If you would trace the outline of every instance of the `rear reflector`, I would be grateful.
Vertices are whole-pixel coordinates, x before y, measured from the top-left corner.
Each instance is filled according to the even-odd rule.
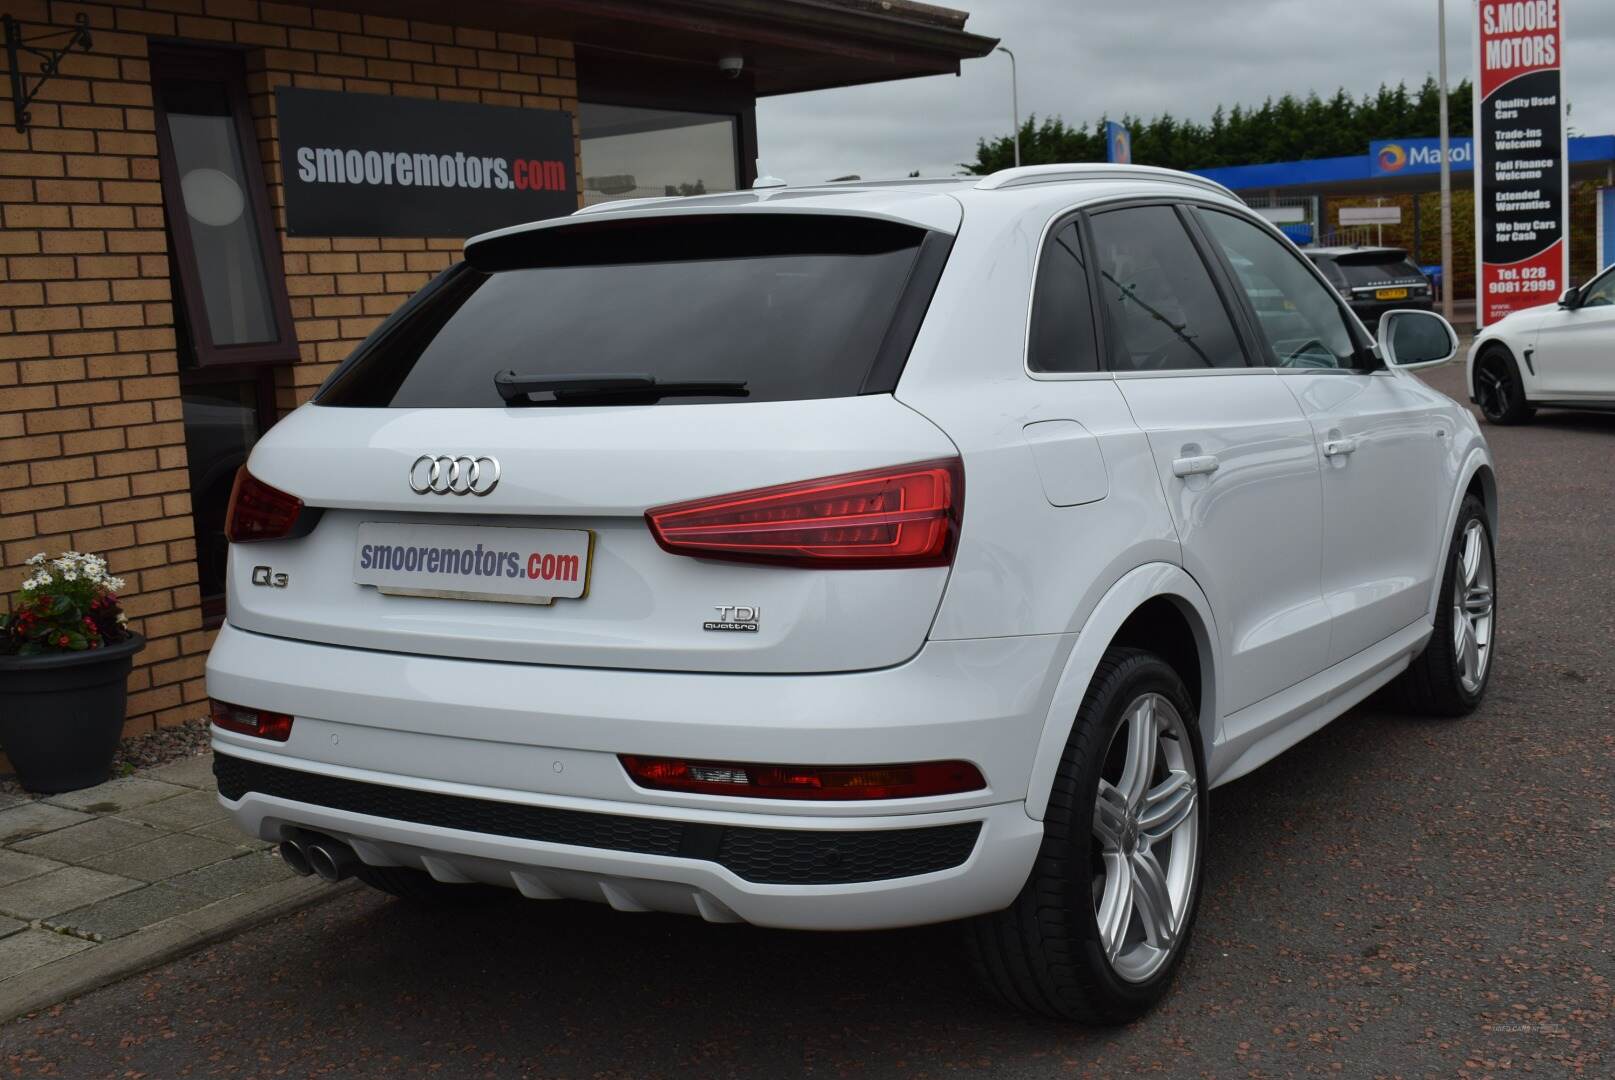
[[[212,724],[224,730],[285,743],[289,737],[293,719],[290,715],[244,707],[210,699],[210,717]]]
[[[743,561],[760,561],[821,569],[899,568],[949,565],[954,552],[963,504],[963,468],[958,457],[806,481],[651,508],[645,516],[657,543],[674,554]]]
[[[987,786],[979,770],[969,762],[953,761],[887,765],[825,766],[764,765],[621,755],[620,759],[635,784],[650,789],[758,798],[825,801],[896,799],[941,795],[980,790]]]
[[[284,538],[292,533],[303,507],[302,501],[255,478],[243,466],[237,472],[231,495],[225,526],[226,537],[232,544]]]

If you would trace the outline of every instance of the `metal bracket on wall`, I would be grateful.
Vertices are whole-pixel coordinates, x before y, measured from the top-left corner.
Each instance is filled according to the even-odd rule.
[[[20,24],[9,14],[2,16],[6,51],[8,60],[15,129],[19,132],[26,132],[30,119],[28,107],[47,81],[58,73],[61,60],[76,47],[88,52],[92,39],[86,15],[81,12],[75,18],[75,27],[68,30],[51,30],[32,39],[24,39]],[[27,54],[40,59],[40,74],[29,88],[27,76],[22,72],[19,60],[21,54]],[[67,40],[58,47],[41,44],[45,38],[58,38],[67,34]]]

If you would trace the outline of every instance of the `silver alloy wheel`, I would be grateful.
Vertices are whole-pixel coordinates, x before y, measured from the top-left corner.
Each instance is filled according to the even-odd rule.
[[[1129,705],[1106,753],[1094,810],[1092,831],[1097,844],[1092,891],[1101,944],[1113,971],[1128,982],[1145,982],[1167,962],[1181,933],[1194,886],[1200,850],[1197,771],[1186,725],[1172,703],[1160,694],[1146,692]]]
[[[1467,694],[1475,694],[1484,682],[1493,634],[1494,610],[1494,570],[1489,538],[1482,521],[1470,520],[1464,531],[1452,595],[1452,629],[1454,640],[1454,652],[1460,682]]]

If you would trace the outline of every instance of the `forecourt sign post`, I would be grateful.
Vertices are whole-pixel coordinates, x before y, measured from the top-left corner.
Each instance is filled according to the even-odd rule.
[[[1474,170],[1477,241],[1477,326],[1489,325],[1517,310],[1542,304],[1556,298],[1569,284],[1568,228],[1569,172],[1562,78],[1563,38],[1562,0],[1479,0],[1476,7],[1476,92],[1474,98]]]

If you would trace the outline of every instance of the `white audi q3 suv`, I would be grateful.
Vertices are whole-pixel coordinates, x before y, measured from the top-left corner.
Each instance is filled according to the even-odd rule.
[[[1391,312],[1374,342],[1311,263],[1224,188],[1189,175],[1132,166],[1023,167],[982,178],[841,184],[617,203],[486,235],[391,318],[254,448],[231,499],[228,614],[207,664],[220,797],[244,830],[277,843],[288,866],[440,903],[471,883],[771,927],[851,931],[958,919],[985,985],[1015,1007],[1111,1024],[1136,1017],[1163,994],[1188,945],[1203,874],[1209,790],[1262,764],[1390,682],[1410,710],[1455,717],[1478,705],[1492,669],[1497,491],[1487,445],[1470,413],[1405,370],[1451,359],[1457,337],[1431,312]]]

